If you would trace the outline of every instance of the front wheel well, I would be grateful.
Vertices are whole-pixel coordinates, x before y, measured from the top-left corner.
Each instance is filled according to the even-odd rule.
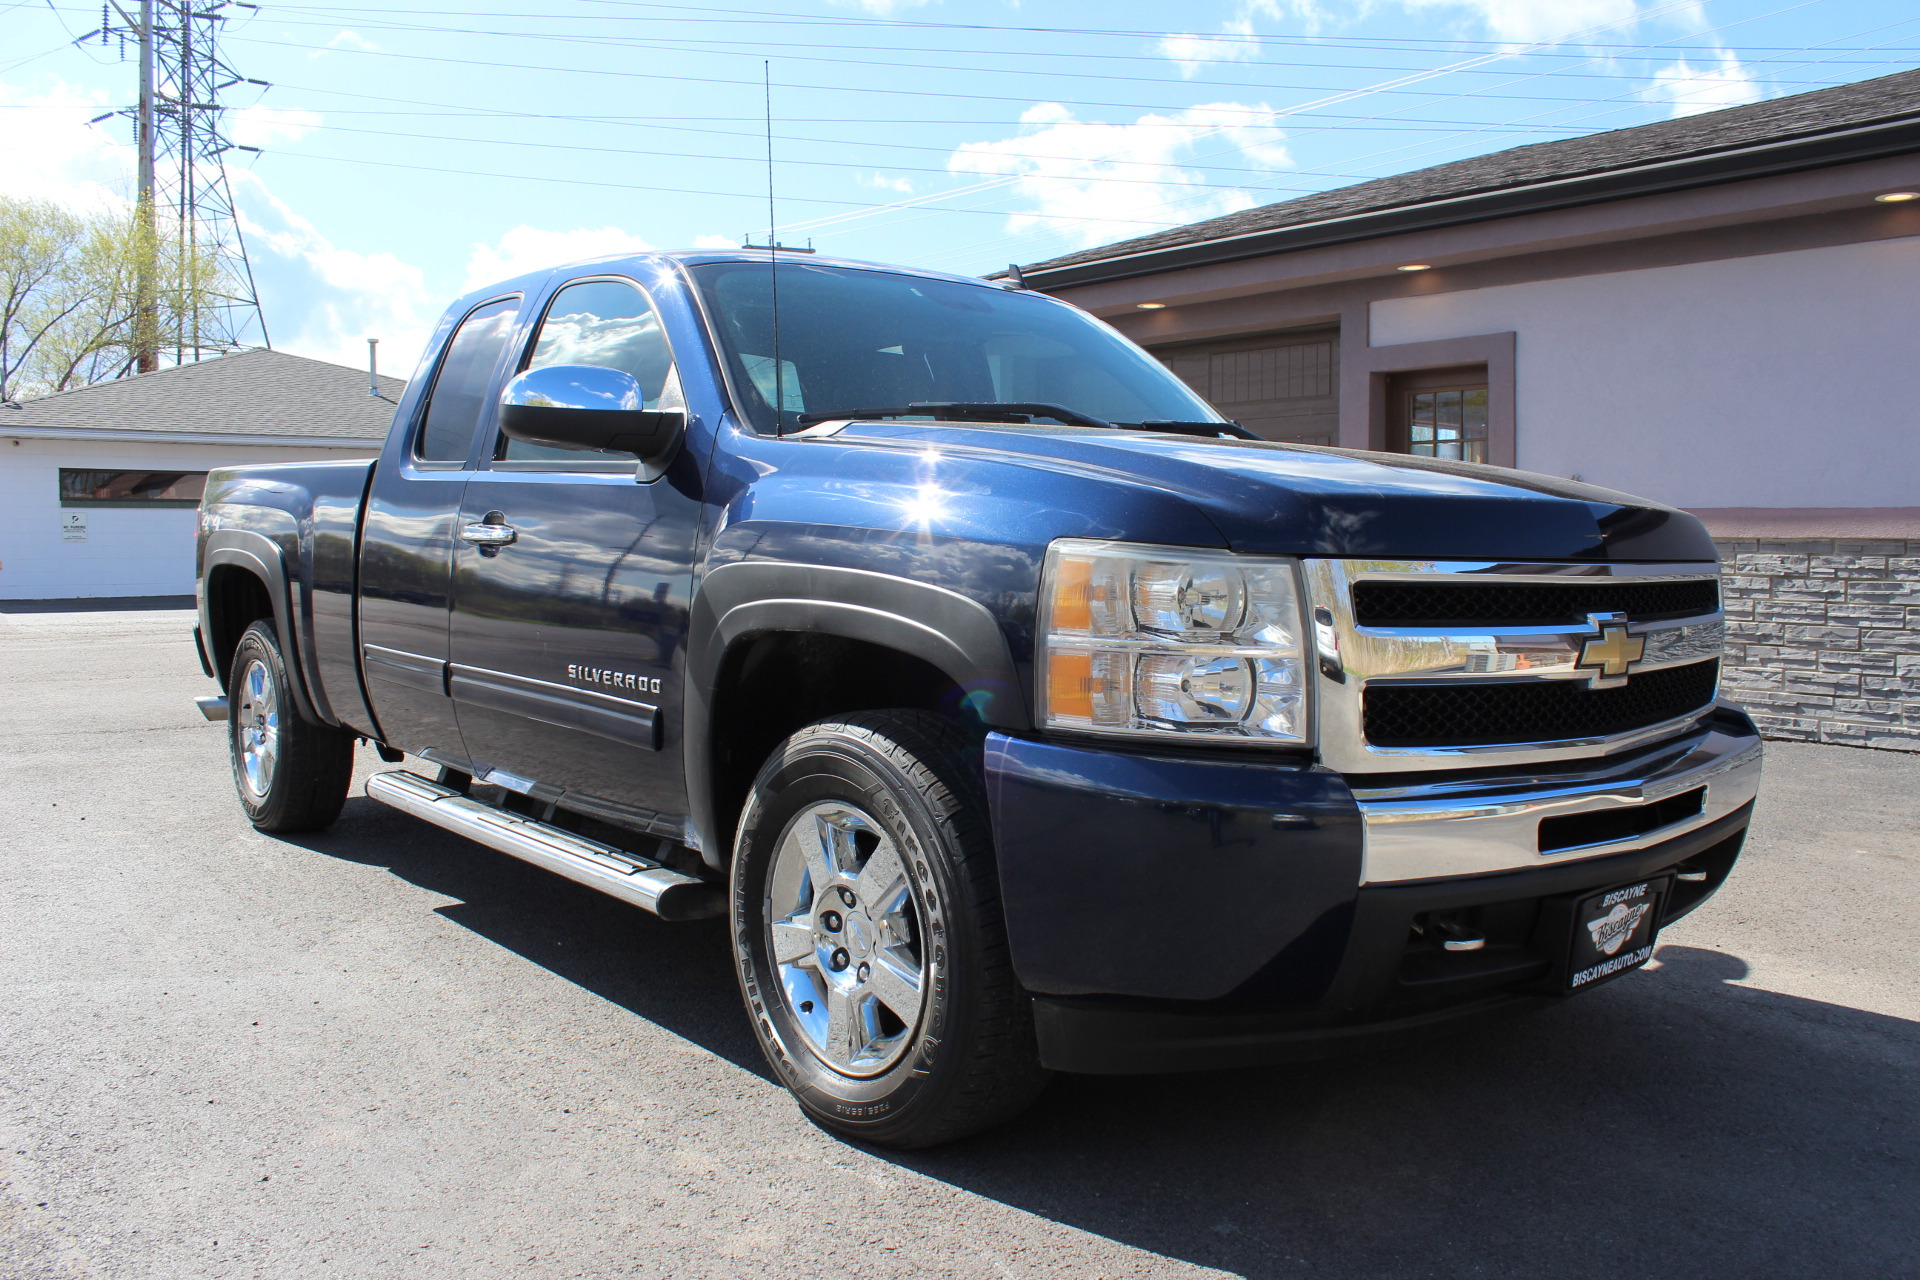
[[[255,620],[274,618],[273,601],[266,584],[254,573],[239,565],[215,565],[209,573],[204,587],[210,633],[205,637],[217,680],[224,691],[240,639]]]
[[[729,841],[756,774],[774,747],[808,724],[842,714],[885,709],[916,709],[932,712],[954,723],[978,740],[986,729],[961,686],[933,664],[907,653],[869,642],[815,632],[769,632],[737,640],[723,658],[715,685],[709,731],[715,820],[721,838]]]

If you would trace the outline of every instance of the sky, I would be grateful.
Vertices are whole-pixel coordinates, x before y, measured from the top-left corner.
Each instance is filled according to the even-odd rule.
[[[834,255],[975,274],[1458,158],[1752,102],[1920,67],[1920,7],[1907,0],[1189,0],[1178,6],[1121,0],[749,0],[748,8],[601,0],[351,0],[335,5],[263,2],[256,10],[229,5],[220,52],[245,80],[221,95],[234,151],[228,171],[272,346],[363,367],[368,336],[381,338],[382,372],[410,372],[438,314],[460,293],[529,269],[619,251],[764,243],[768,234]],[[82,0],[0,0],[0,191],[86,209],[123,209],[135,183],[131,122],[119,114],[137,95],[137,61],[97,35],[102,11]],[[768,212],[770,106],[774,214]]]

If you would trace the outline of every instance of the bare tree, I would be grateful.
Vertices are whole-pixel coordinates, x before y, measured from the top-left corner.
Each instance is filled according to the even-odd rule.
[[[146,218],[139,211],[80,215],[47,201],[0,198],[0,399],[31,397],[125,376],[136,369],[140,352],[194,343],[191,317],[212,304],[223,291],[225,268],[211,253],[190,251],[165,223]]]

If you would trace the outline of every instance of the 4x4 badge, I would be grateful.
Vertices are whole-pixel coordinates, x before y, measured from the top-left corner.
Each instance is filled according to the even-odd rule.
[[[1593,671],[1591,688],[1616,687],[1625,683],[1632,664],[1642,659],[1646,645],[1645,637],[1629,634],[1623,614],[1589,615],[1589,621],[1599,634],[1582,644],[1576,667]]]

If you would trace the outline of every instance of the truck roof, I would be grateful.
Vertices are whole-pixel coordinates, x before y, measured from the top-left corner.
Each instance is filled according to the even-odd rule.
[[[727,262],[767,262],[768,250],[728,249],[694,249],[612,254],[579,259],[495,282],[468,292],[461,301],[492,296],[511,289],[535,289],[556,273],[570,273],[589,267],[612,268],[629,264],[636,269],[644,264],[674,262],[685,266]],[[788,249],[778,252],[781,265],[819,265],[884,272],[932,279],[1003,290],[1012,286],[973,277],[902,265],[823,255]],[[634,270],[632,274],[643,275],[644,271]]]

